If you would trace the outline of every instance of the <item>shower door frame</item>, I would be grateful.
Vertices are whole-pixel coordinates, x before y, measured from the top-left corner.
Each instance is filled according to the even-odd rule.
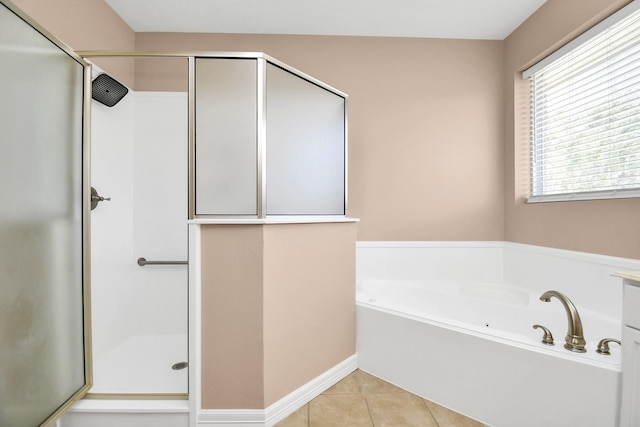
[[[90,280],[91,276],[90,249],[90,215],[91,195],[90,178],[91,92],[92,64],[86,61],[67,45],[41,26],[9,0],[0,0],[0,4],[5,7],[45,39],[82,67],[82,114],[80,152],[81,181],[81,247],[81,262],[82,270],[81,274],[82,308],[82,330],[84,366],[84,384],[63,402],[41,423],[40,427],[51,426],[77,402],[84,397],[93,385],[91,318]]]
[[[83,58],[161,58],[183,58],[188,60],[188,160],[188,220],[195,223],[220,220],[245,221],[260,223],[270,217],[282,216],[291,218],[319,217],[331,221],[341,221],[348,217],[348,95],[341,91],[281,61],[261,52],[189,51],[185,52],[165,51],[121,51],[99,50],[79,50],[75,52]],[[291,215],[267,215],[267,194],[266,161],[267,156],[266,101],[267,94],[266,79],[267,66],[269,63],[305,81],[342,98],[344,102],[344,111],[343,184],[343,214]],[[196,214],[196,192],[195,153],[196,137],[195,133],[196,121],[195,108],[196,100],[195,89],[196,58],[222,59],[251,59],[256,60],[257,71],[256,136],[256,169],[257,175],[256,180],[257,200],[256,213],[251,215],[238,215],[232,214],[218,215]]]

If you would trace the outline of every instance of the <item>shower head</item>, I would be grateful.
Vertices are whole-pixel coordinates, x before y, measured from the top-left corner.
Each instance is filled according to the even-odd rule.
[[[128,89],[123,85],[108,75],[106,74],[100,74],[92,81],[92,98],[101,103],[109,107],[111,107],[118,103],[128,92]]]

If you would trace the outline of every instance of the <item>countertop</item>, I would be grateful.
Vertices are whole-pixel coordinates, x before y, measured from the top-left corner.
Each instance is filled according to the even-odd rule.
[[[626,272],[617,272],[613,274],[613,276],[638,282],[640,282],[640,271],[628,271]]]

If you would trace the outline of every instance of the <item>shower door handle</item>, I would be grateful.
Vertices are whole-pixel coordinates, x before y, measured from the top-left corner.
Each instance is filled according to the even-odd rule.
[[[189,261],[149,261],[144,258],[145,257],[142,257],[138,258],[137,263],[139,266],[152,265],[187,265]]]

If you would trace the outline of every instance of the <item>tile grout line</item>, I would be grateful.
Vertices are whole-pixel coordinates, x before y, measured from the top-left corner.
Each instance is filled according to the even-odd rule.
[[[361,396],[362,396],[365,402],[372,427],[376,427],[375,426],[373,418],[365,390],[362,377],[359,373],[356,373],[356,377],[359,387]]]
[[[429,407],[426,402],[426,399],[419,396],[421,400],[428,413],[430,414],[436,424],[437,427],[441,427],[439,422],[435,415],[432,413]]]
[[[365,402],[372,426],[375,427],[375,425],[371,411],[366,395],[363,394],[363,399],[364,397]]]

